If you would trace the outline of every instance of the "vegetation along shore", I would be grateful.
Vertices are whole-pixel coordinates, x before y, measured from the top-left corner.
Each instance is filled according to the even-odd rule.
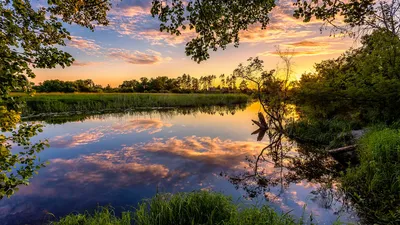
[[[26,102],[26,106],[23,110],[23,115],[26,116],[34,114],[72,112],[110,111],[118,111],[139,108],[177,107],[191,107],[214,106],[232,106],[242,104],[247,104],[251,99],[249,95],[241,94],[175,94],[141,93],[98,93],[94,94],[90,93],[77,93],[73,94],[55,93],[50,93],[46,94],[37,94],[33,97],[23,98]]]
[[[106,225],[110,224],[117,225],[128,225],[132,224],[141,225],[185,225],[192,224],[215,225],[259,225],[263,224],[276,225],[288,225],[303,224],[304,221],[296,221],[288,215],[284,214],[280,214],[276,212],[268,206],[264,206],[260,208],[250,207],[240,209],[239,205],[233,203],[232,199],[222,194],[210,192],[201,191],[197,192],[172,194],[158,194],[154,197],[139,204],[135,210],[122,212],[120,216],[116,216],[110,208],[101,208],[93,213],[76,214],[72,214],[62,218],[52,224],[59,225],[93,224],[100,225]]]

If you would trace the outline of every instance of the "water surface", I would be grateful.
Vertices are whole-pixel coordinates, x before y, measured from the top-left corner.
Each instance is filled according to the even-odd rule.
[[[140,200],[154,196],[158,192],[175,192],[201,190],[212,190],[229,195],[242,206],[268,204],[280,212],[289,213],[296,218],[312,215],[314,222],[321,224],[331,224],[338,219],[347,222],[356,221],[355,217],[343,205],[334,188],[325,188],[329,176],[322,174],[315,176],[320,166],[329,166],[335,162],[325,157],[320,159],[313,153],[299,152],[293,144],[283,140],[291,149],[284,154],[296,160],[296,164],[271,153],[260,163],[263,179],[250,176],[254,166],[254,158],[268,143],[267,139],[258,142],[257,137],[250,134],[257,128],[252,124],[251,119],[255,119],[260,108],[256,103],[244,109],[229,110],[217,107],[208,109],[157,110],[78,117],[79,121],[73,121],[76,117],[64,119],[62,124],[46,124],[44,131],[34,139],[46,139],[50,141],[51,147],[39,154],[40,159],[51,163],[45,168],[41,169],[28,186],[21,187],[19,191],[9,199],[0,200],[0,224],[41,224],[51,219],[71,213],[94,209],[98,206],[111,205],[118,211],[135,207]]]

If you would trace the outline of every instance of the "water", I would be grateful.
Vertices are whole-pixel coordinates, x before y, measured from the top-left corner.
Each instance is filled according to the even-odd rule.
[[[0,200],[0,224],[39,224],[70,213],[94,209],[98,206],[111,205],[118,211],[135,207],[140,200],[151,197],[158,192],[175,192],[199,190],[213,190],[229,195],[242,206],[267,204],[280,212],[289,213],[296,218],[312,215],[314,222],[321,224],[331,224],[338,219],[347,222],[356,221],[356,217],[342,204],[342,200],[333,188],[325,188],[328,177],[319,167],[335,166],[335,162],[325,156],[321,157],[306,150],[299,150],[285,139],[281,140],[285,148],[291,148],[284,153],[291,161],[272,151],[259,164],[259,177],[251,176],[254,166],[254,158],[268,143],[267,139],[257,143],[257,137],[250,134],[257,128],[252,124],[251,119],[256,119],[260,108],[256,103],[244,109],[229,110],[217,108],[197,110],[171,110],[122,113],[84,117],[72,118],[64,118],[63,121],[72,121],[61,124],[47,124],[44,131],[34,139],[46,139],[50,141],[51,147],[39,154],[41,160],[51,162],[46,168],[41,169],[28,186],[21,187],[19,191],[9,199]]]

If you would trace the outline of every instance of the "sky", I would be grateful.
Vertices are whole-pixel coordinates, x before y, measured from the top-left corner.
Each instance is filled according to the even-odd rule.
[[[312,72],[314,64],[326,59],[335,58],[351,47],[357,47],[357,43],[352,39],[332,35],[330,30],[321,30],[321,23],[317,21],[305,23],[292,17],[294,8],[291,0],[281,1],[276,1],[277,5],[270,14],[271,21],[267,29],[262,30],[260,25],[251,25],[247,31],[240,32],[240,46],[236,49],[231,43],[226,50],[220,49],[216,52],[211,51],[211,58],[199,64],[191,60],[185,53],[185,44],[196,35],[193,31],[184,31],[181,36],[173,36],[159,31],[159,21],[150,15],[151,0],[113,0],[113,7],[108,14],[110,23],[107,27],[97,26],[94,32],[77,25],[66,25],[72,36],[72,40],[66,42],[67,46],[61,48],[71,54],[76,60],[72,66],[64,69],[58,68],[49,70],[39,69],[35,70],[37,76],[33,81],[37,83],[50,79],[56,79],[73,81],[79,79],[92,79],[96,84],[117,86],[125,80],[138,79],[142,77],[153,77],[160,76],[177,77],[185,73],[197,77],[213,74],[230,74],[240,63],[244,63],[250,57],[259,57],[263,60],[266,69],[275,69],[282,66],[280,60],[276,53],[278,47],[283,51],[288,49],[294,53],[293,64],[293,79],[299,78],[303,72]],[[33,0],[40,4],[44,0]]]

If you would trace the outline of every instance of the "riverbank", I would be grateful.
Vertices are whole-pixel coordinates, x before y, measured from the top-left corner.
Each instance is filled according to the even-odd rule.
[[[89,224],[106,225],[110,224],[117,225],[128,225],[133,223],[139,225],[168,225],[205,224],[212,225],[216,224],[233,225],[256,225],[260,224],[281,225],[290,225],[299,224],[287,214],[280,215],[266,205],[260,208],[252,207],[243,209],[239,209],[238,205],[233,203],[230,197],[217,193],[202,191],[198,192],[171,194],[158,194],[154,197],[139,204],[135,211],[128,211],[122,212],[121,216],[116,216],[110,208],[103,208],[96,211],[92,214],[87,213],[83,214],[75,214],[64,217],[53,224],[60,225],[80,224],[85,225]]]
[[[250,100],[250,96],[242,94],[173,94],[133,93],[126,94],[122,93],[103,93],[99,94],[85,93],[68,94],[58,93],[51,93],[49,94],[37,94],[33,97],[23,97],[27,103],[25,108],[23,110],[23,116],[54,113],[77,112],[106,111],[118,111],[139,108],[173,107],[191,107],[214,106],[229,106],[241,104],[247,104]]]

